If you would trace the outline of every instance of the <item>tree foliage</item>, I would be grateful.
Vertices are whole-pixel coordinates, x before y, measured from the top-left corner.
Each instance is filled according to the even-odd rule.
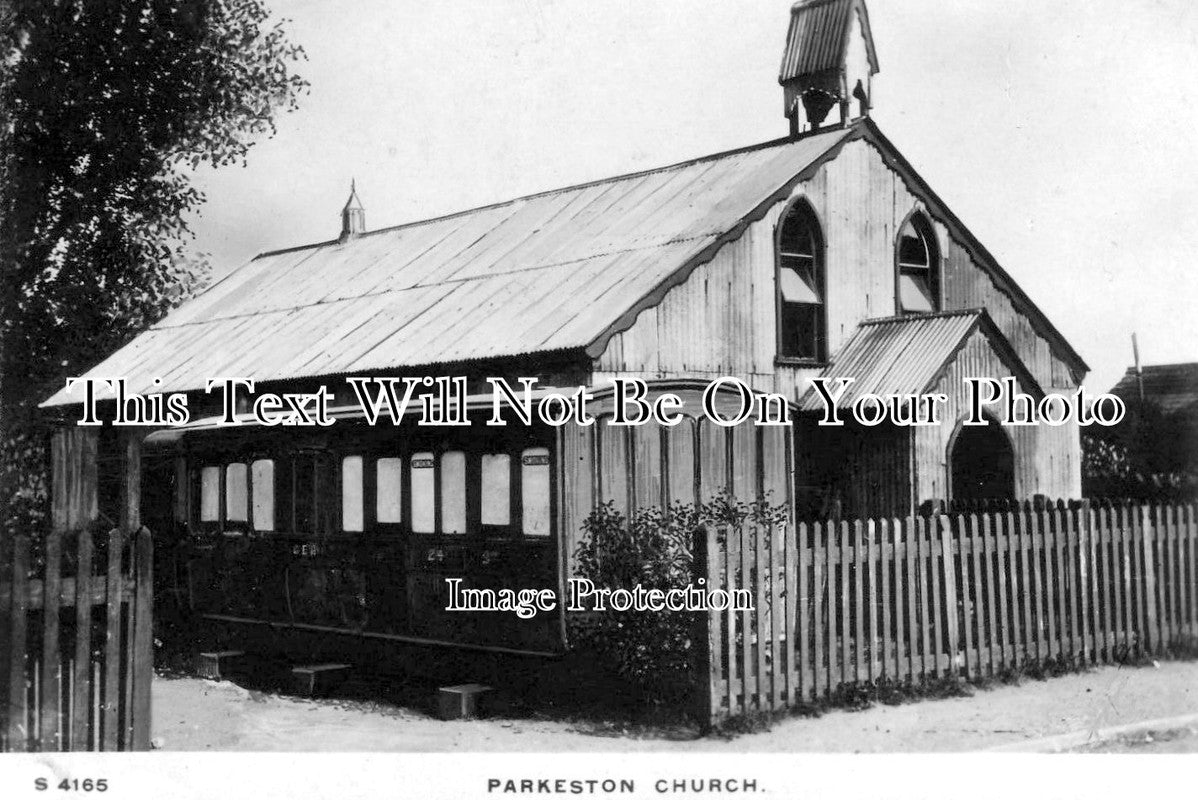
[[[36,504],[43,493],[44,436],[37,426],[36,403],[150,325],[195,290],[205,277],[206,264],[189,252],[188,217],[205,199],[192,182],[193,171],[204,164],[216,167],[242,162],[254,140],[273,133],[276,112],[293,109],[308,84],[293,71],[303,54],[259,0],[0,0],[4,56],[0,66],[0,362],[0,503]]]

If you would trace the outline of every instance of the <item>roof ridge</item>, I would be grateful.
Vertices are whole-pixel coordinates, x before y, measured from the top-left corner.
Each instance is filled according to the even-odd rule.
[[[976,307],[966,309],[944,310],[936,312],[914,313],[865,319],[857,324],[860,326],[875,325],[898,322],[916,321],[929,319],[953,317],[979,316],[986,313],[984,308]]]
[[[423,219],[415,220],[361,233],[353,241],[361,240],[372,236],[452,219],[462,216],[552,195],[679,169],[736,155],[778,147],[835,132],[845,135],[862,123],[858,121],[843,128],[826,128],[805,132],[797,136],[789,136],[737,148],[726,150],[665,165],[557,187]],[[315,243],[291,246],[262,252],[253,257],[251,261],[259,259],[338,243],[338,238]]]

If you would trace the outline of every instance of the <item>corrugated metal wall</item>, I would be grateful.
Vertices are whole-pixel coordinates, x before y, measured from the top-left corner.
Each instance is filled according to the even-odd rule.
[[[916,504],[929,500],[943,500],[949,497],[948,476],[948,444],[957,424],[966,414],[968,401],[965,377],[1004,377],[1011,374],[989,343],[982,330],[973,334],[949,367],[934,391],[945,394],[949,400],[943,409],[942,426],[915,428],[915,478]],[[1037,493],[1053,498],[1080,498],[1080,446],[1078,425],[1072,423],[1056,428],[1045,425],[1023,426],[1004,426],[1004,430],[1011,439],[1015,458],[1015,491],[1018,499],[1029,499]],[[1028,392],[1027,387],[1019,383],[1019,391]]]
[[[562,518],[563,548],[567,561],[567,576],[573,574],[573,556],[580,541],[582,523],[596,505],[610,501],[626,515],[640,508],[710,500],[722,490],[747,503],[767,493],[771,503],[791,505],[791,429],[786,427],[757,427],[750,423],[725,429],[703,418],[685,417],[679,425],[670,428],[653,423],[629,428],[609,426],[607,415],[598,415],[596,424],[588,427],[568,426],[562,429]],[[697,406],[697,399],[687,399],[687,408]]]
[[[774,227],[786,204],[780,203],[667,295],[660,305],[643,313],[632,328],[612,338],[605,353],[595,361],[595,381],[602,386],[613,374],[647,378],[738,376],[762,390],[775,390],[790,396],[807,391],[806,380],[817,372],[775,365],[776,348]],[[829,351],[834,354],[850,337],[861,320],[895,315],[894,249],[898,227],[920,203],[900,177],[886,165],[878,151],[865,140],[851,142],[794,192],[810,201],[822,225],[826,243],[828,336]],[[936,224],[943,257],[942,289],[945,310],[985,307],[1043,388],[1072,386],[1067,368],[1052,354],[1049,346],[963,246],[949,237],[942,225]]]

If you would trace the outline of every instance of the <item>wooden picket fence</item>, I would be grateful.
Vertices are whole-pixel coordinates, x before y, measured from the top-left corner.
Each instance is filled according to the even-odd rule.
[[[711,722],[754,711],[773,711],[827,698],[849,687],[885,682],[924,684],[943,678],[977,679],[1041,668],[1052,662],[1065,666],[1107,663],[1194,647],[1198,633],[1198,528],[1193,507],[1092,508],[1087,506],[989,514],[757,527],[701,529],[695,546],[696,570],[711,589],[748,591],[752,610],[710,611],[699,625],[706,630],[705,665],[708,691],[698,698],[699,714]]]
[[[93,536],[90,532],[50,532],[36,553],[27,536],[21,535],[4,543],[0,565],[0,752],[20,751],[149,750],[150,733],[150,687],[152,676],[152,548],[150,531],[142,528],[130,534],[119,530]]]

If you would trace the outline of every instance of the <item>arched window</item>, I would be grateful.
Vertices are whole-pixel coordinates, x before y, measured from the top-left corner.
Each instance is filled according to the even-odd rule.
[[[900,232],[897,250],[897,260],[898,314],[910,314],[935,312],[940,310],[939,263],[939,254],[934,233],[930,224],[924,215],[918,213],[912,215],[904,224]]]
[[[819,361],[825,360],[826,336],[825,291],[822,237],[813,210],[801,200],[790,208],[780,224],[778,234],[778,353],[780,357]]]

